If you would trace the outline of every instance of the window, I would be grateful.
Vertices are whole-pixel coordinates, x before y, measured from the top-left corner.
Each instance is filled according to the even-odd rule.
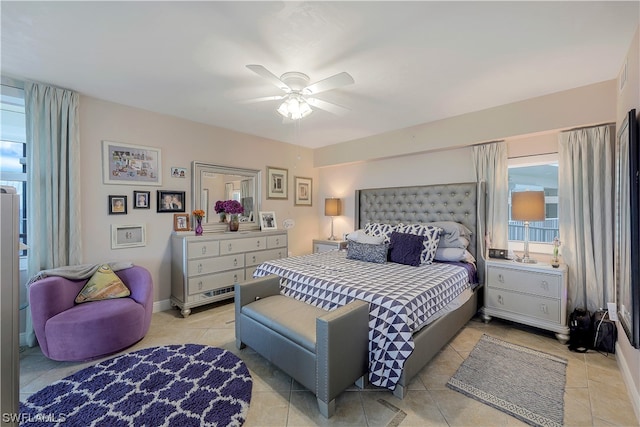
[[[19,214],[20,220],[20,239],[21,243],[27,243],[26,223],[26,134],[25,113],[24,90],[6,85],[0,85],[0,185],[15,187],[20,197],[20,210]],[[26,255],[26,251],[22,251],[21,255]]]
[[[558,213],[558,154],[549,154],[515,158],[509,159],[508,177],[509,181],[509,194],[513,191],[545,191],[545,213],[546,219],[542,221],[533,221],[529,223],[530,232],[529,239],[531,243],[553,243],[554,237],[559,236]],[[511,197],[509,196],[509,241],[524,241],[524,221],[511,221]]]

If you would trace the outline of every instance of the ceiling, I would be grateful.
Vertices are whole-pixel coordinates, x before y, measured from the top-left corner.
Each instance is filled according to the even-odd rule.
[[[281,141],[317,148],[616,78],[639,22],[639,2],[520,2],[394,2],[241,2],[117,2],[13,2],[1,1],[2,74],[53,84],[93,97]],[[247,99],[282,94],[278,88],[245,67],[249,64],[261,64],[278,76],[289,71],[304,72],[314,82],[346,70],[356,83],[317,96],[351,110],[341,117],[319,110],[300,121],[285,125],[276,110],[278,101],[244,104]]]

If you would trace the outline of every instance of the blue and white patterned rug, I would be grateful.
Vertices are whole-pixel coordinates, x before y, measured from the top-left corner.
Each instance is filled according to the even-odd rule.
[[[537,426],[559,427],[563,426],[564,404],[567,360],[550,354],[509,343],[487,335],[483,335],[470,354],[447,384],[448,387],[511,415],[530,425]]]
[[[246,418],[252,393],[252,380],[245,363],[232,353],[222,349],[203,345],[186,344],[154,347],[129,353],[101,362],[54,383],[31,396],[20,405],[21,425],[36,426],[107,426],[111,427],[128,426],[241,426]]]

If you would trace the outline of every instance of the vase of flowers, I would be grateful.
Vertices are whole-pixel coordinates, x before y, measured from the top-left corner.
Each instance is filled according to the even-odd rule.
[[[227,217],[229,217],[229,231],[238,231],[239,227],[239,215],[244,213],[244,209],[241,203],[235,200],[227,200],[225,201],[217,201],[214,208],[216,212],[220,214],[221,218],[221,222],[223,222],[222,217],[223,213]]]
[[[202,221],[202,220],[204,216],[204,211],[200,209],[197,209],[192,212],[196,223],[195,232],[196,237],[197,236],[201,236],[203,234]]]
[[[561,242],[560,241],[558,237],[556,235],[553,242],[554,246],[553,251],[553,256],[551,262],[552,267],[557,268],[558,268],[560,264],[559,257],[559,247]]]

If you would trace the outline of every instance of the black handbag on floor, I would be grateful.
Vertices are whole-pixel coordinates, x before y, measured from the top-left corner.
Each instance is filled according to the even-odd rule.
[[[570,338],[568,344],[570,350],[583,353],[593,346],[593,341],[592,321],[590,312],[583,308],[575,308],[569,317]]]
[[[594,332],[593,349],[613,354],[615,354],[615,345],[617,338],[617,329],[614,321],[610,320],[608,310],[598,310],[593,315],[592,328]]]

